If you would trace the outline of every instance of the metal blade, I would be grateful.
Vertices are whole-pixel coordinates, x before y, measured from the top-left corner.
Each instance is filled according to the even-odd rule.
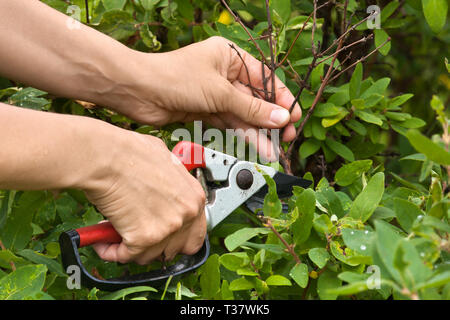
[[[293,186],[297,186],[307,188],[311,185],[312,181],[307,180],[290,175],[285,174],[277,171],[273,178],[276,184],[277,193],[279,198],[286,198],[291,196],[292,192]],[[268,192],[268,185],[264,185],[259,191],[254,194],[252,198],[258,198],[263,199]]]
[[[291,196],[292,192],[293,186],[297,186],[305,188],[309,187],[311,185],[312,181],[307,180],[293,176],[278,172],[277,172],[273,178],[276,183],[278,198],[286,198]],[[268,187],[266,183],[261,189],[245,202],[246,207],[254,213],[259,210],[262,210],[264,204],[264,200],[265,196],[268,192]],[[286,203],[282,203],[282,212],[287,213],[288,211],[288,206]]]

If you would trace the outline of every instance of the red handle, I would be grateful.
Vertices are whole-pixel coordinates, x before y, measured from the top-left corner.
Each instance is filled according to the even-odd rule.
[[[98,223],[100,224],[80,228],[75,230],[78,232],[80,241],[79,247],[89,246],[95,243],[120,243],[122,239],[119,233],[114,228],[110,222]],[[204,151],[203,146],[187,141],[180,141],[174,148],[172,152],[184,165],[188,171],[197,168],[205,168]]]
[[[121,243],[122,239],[118,232],[114,228],[110,222],[106,222],[98,224],[80,228],[76,230],[79,235],[79,247],[83,247],[91,245],[95,243],[100,243],[98,242],[107,243]]]
[[[190,171],[196,168],[205,168],[206,166],[204,156],[204,147],[200,145],[187,141],[181,141],[173,148],[172,152],[184,165],[188,171]]]

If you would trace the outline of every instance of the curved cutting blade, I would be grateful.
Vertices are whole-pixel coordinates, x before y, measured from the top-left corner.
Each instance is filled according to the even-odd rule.
[[[277,194],[280,199],[290,197],[292,193],[293,186],[297,186],[307,188],[311,185],[312,181],[289,175],[277,171],[273,178],[276,184]],[[259,191],[254,194],[252,198],[254,197],[258,198],[263,199],[268,192],[268,185],[264,185]]]

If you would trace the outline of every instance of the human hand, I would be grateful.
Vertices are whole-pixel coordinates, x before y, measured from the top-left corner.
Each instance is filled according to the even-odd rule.
[[[192,255],[197,252],[202,246],[206,232],[206,219],[204,214],[205,194],[199,182],[190,174],[176,157],[171,153],[160,139],[119,129],[120,133],[118,138],[114,140],[114,159],[110,173],[96,183],[88,183],[94,186],[86,191],[87,197],[112,224],[122,238],[122,242],[118,244],[98,243],[93,246],[98,255],[104,260],[124,263],[133,261],[139,264],[147,264],[154,259],[171,260],[179,253]]]
[[[254,97],[248,83],[248,76],[243,60],[248,69],[252,86],[258,89],[263,89],[261,70],[261,62],[233,43],[234,49],[229,45],[233,42],[220,37],[212,37],[207,40],[170,52],[158,54],[150,54],[138,53],[134,61],[139,61],[139,71],[129,91],[129,97],[122,101],[124,106],[117,110],[141,122],[160,125],[178,121],[188,122],[195,120],[203,120],[219,128],[227,128],[244,129],[247,140],[257,146],[260,155],[273,159],[274,153],[270,154],[271,144],[267,136],[257,130],[259,127],[271,129],[285,127],[282,139],[290,142],[295,136],[295,128],[293,124],[301,118],[301,109],[297,103],[290,116],[288,111],[295,97],[277,77],[275,81],[276,99],[275,104],[264,101],[262,90],[255,90],[259,97]],[[271,73],[266,67],[266,78]],[[270,79],[267,88],[272,88]],[[243,59],[236,53],[237,49]]]

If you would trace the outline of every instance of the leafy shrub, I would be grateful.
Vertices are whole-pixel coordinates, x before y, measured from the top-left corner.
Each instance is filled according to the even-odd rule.
[[[282,162],[279,168],[315,181],[309,189],[295,188],[293,197],[284,200],[290,210],[284,212],[272,186],[260,214],[256,215],[241,207],[209,234],[213,253],[202,267],[180,279],[171,279],[163,288],[137,287],[109,293],[93,289],[68,290],[67,276],[61,266],[58,236],[62,231],[96,223],[103,218],[78,190],[65,190],[56,194],[49,191],[0,191],[0,299],[314,299],[450,299],[448,182],[450,169],[448,118],[445,106],[450,81],[440,55],[437,63],[419,57],[424,52],[444,52],[448,46],[447,1],[381,1],[381,29],[369,30],[362,21],[367,18],[366,8],[372,1],[343,1],[316,9],[312,1],[280,0],[270,2],[270,24],[263,1],[234,1],[228,2],[269,61],[285,62],[274,71],[298,97],[304,115],[297,125],[299,136],[293,144],[282,144],[282,151],[289,155],[289,166]],[[160,0],[89,0],[87,11],[84,1],[44,0],[47,4],[66,14],[73,14],[70,5],[78,6],[81,21],[137,50],[149,52],[168,51],[217,35],[228,38],[260,59],[260,53],[245,31],[226,8],[216,1]],[[0,79],[0,100],[17,106],[50,112],[68,113],[98,118],[131,130],[160,137],[172,147],[171,132],[180,125],[170,125],[158,130],[150,126],[142,126],[122,116],[82,101],[52,98],[45,92]],[[162,267],[157,263],[145,266],[104,263],[90,247],[80,249],[83,263],[93,274],[106,278]],[[318,57],[329,46],[338,45],[343,30],[337,30],[346,17],[354,28],[341,49]],[[402,35],[424,26],[419,35],[429,44],[420,51],[413,41]],[[402,84],[410,77],[414,83],[404,94]],[[431,80],[417,71],[433,68]],[[271,50],[267,37],[269,27],[275,43]],[[387,73],[382,63],[395,65],[392,71]],[[318,16],[314,19],[311,14],[317,9]],[[420,90],[422,86],[433,90]]]

